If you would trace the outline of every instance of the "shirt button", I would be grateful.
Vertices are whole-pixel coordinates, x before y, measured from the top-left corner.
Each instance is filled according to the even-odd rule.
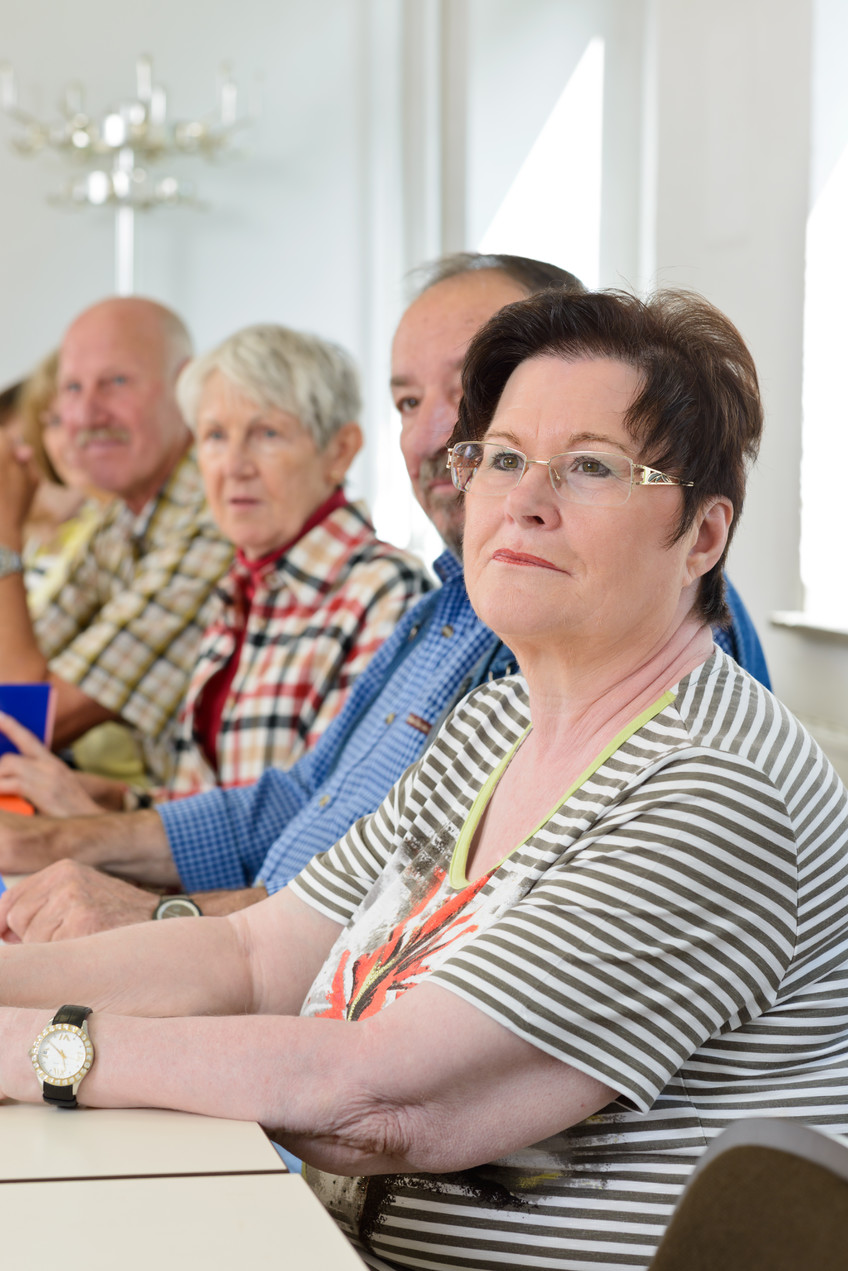
[[[330,803],[330,797],[327,793],[319,797],[318,803],[320,807],[325,807]]]
[[[408,633],[408,639],[413,640],[417,635],[419,631],[419,625],[413,625],[410,629]]]
[[[396,717],[396,713],[392,712],[385,717],[385,724],[389,725],[394,722]]]
[[[454,634],[454,630],[453,626],[449,624],[445,624],[441,629],[441,633],[445,638],[449,638]]]

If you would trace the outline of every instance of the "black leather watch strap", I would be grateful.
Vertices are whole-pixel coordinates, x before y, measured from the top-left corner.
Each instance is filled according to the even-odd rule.
[[[81,1028],[85,1020],[91,1013],[91,1008],[75,1005],[63,1005],[56,1013],[51,1022],[53,1024],[68,1024]]]
[[[73,1108],[77,1106],[77,1099],[71,1086],[55,1086],[45,1080],[42,1084],[42,1095],[44,1102],[60,1107],[66,1107]]]

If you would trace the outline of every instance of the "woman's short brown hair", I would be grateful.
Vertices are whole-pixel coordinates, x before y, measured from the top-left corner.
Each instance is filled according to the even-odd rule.
[[[729,500],[735,512],[722,558],[701,580],[697,609],[706,622],[720,626],[730,620],[724,598],[723,568],[729,542],[743,507],[747,469],[757,454],[764,418],[754,362],[740,334],[728,319],[701,296],[681,291],[660,291],[644,301],[626,292],[608,291],[581,294],[554,287],[503,308],[477,333],[468,349],[463,370],[463,396],[452,442],[481,438],[488,429],[511,372],[527,359],[550,356],[572,360],[580,358],[611,358],[636,368],[642,376],[642,387],[626,413],[625,425],[638,444],[641,461],[695,485],[682,489],[683,505],[675,540],[684,534],[703,505],[721,495]]]

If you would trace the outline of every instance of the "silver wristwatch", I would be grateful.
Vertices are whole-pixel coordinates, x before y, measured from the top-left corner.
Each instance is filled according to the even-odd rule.
[[[15,574],[19,574],[23,572],[23,563],[20,554],[3,545],[0,545],[0,579]]]
[[[151,917],[156,920],[179,917],[193,917],[202,916],[202,911],[199,905],[188,895],[180,894],[165,897],[158,902]]]

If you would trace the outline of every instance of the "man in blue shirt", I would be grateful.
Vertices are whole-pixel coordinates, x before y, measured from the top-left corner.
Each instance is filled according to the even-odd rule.
[[[374,810],[403,771],[417,759],[443,717],[470,688],[515,669],[509,650],[476,618],[467,599],[460,564],[463,506],[449,479],[445,448],[456,419],[462,361],[469,339],[498,308],[550,284],[581,286],[575,278],[554,267],[519,257],[462,254],[439,261],[401,320],[393,342],[391,389],[401,420],[401,447],[416,497],[448,547],[434,566],[442,584],[405,616],[358,681],[344,709],[309,754],[288,771],[268,770],[254,787],[208,793],[138,813],[52,821],[44,817],[14,833],[5,821],[0,832],[0,868],[13,873],[56,862],[0,899],[0,930],[27,940],[59,939],[151,918],[159,907],[156,895],[99,870],[147,884],[193,892],[187,904],[167,906],[171,912],[221,914],[241,908],[284,886],[316,852],[329,848],[361,816]],[[728,590],[735,626],[716,636],[724,647],[763,679],[765,666],[755,632],[736,594]]]

